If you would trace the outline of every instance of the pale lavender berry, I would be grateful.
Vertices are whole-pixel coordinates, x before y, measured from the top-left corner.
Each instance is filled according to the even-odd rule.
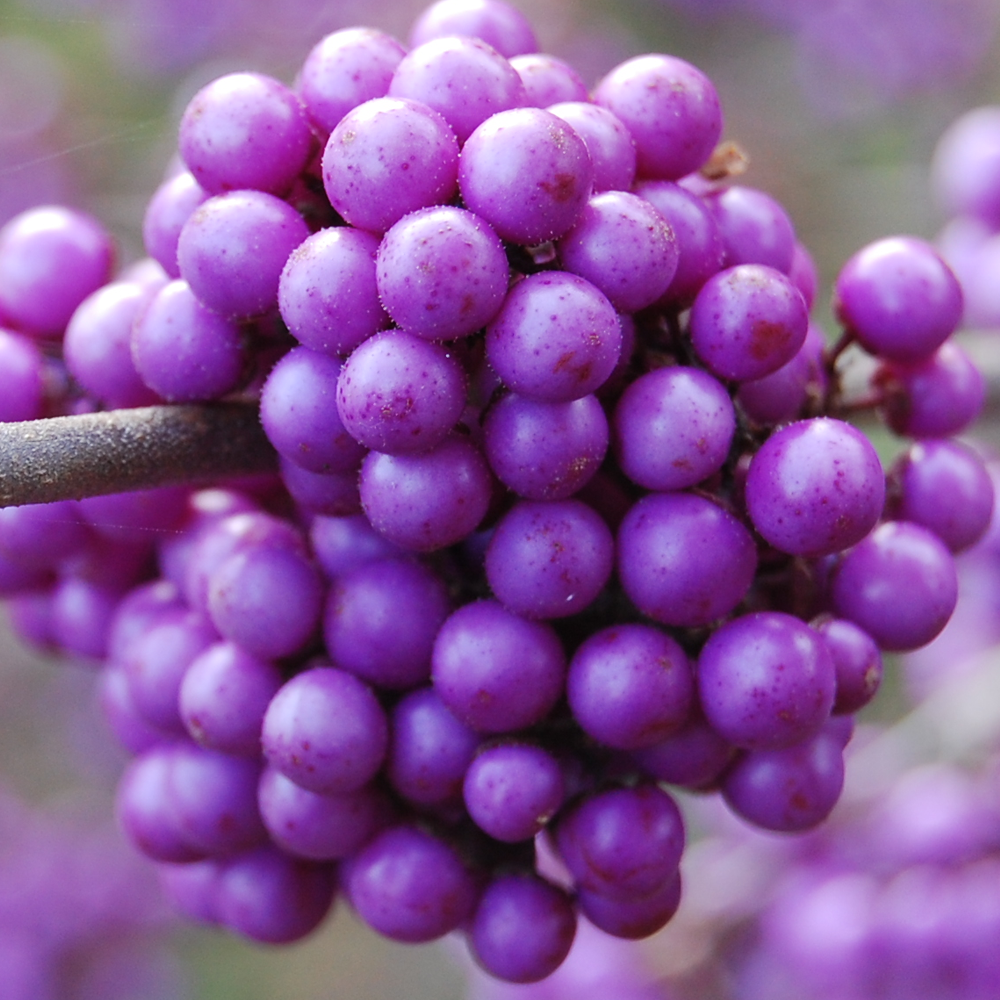
[[[310,121],[319,134],[327,136],[348,112],[366,101],[386,95],[394,70],[407,52],[402,44],[394,38],[373,28],[355,27],[336,31],[324,37],[310,51],[298,75],[296,87]]]
[[[574,128],[586,144],[594,169],[593,190],[597,192],[612,190],[631,191],[636,171],[636,155],[635,144],[626,127],[612,112],[582,98],[565,98],[546,107],[549,112],[561,118]]]
[[[80,211],[59,206],[43,206],[25,211],[11,219],[0,230],[0,313],[9,327],[34,337],[53,337],[61,335],[72,314],[82,301],[110,279],[114,260],[114,249],[110,236],[96,219]]]
[[[123,268],[118,276],[121,281],[133,282],[147,289],[155,289],[171,278],[161,264],[150,256],[146,256]]]
[[[324,641],[330,656],[337,664],[376,687],[406,690],[429,680],[432,648],[438,629],[451,611],[451,604],[445,584],[432,569],[410,558],[375,559],[339,577],[328,592],[323,618]]]
[[[441,114],[452,128],[460,144],[464,143],[476,128],[493,114],[526,105],[526,92],[520,77],[505,57],[481,39],[452,35],[430,40],[410,50],[396,68],[387,94],[419,101]]]
[[[514,614],[495,601],[486,600],[467,604],[453,613],[442,626],[435,641],[432,659],[432,676],[434,687],[444,704],[463,722],[480,732],[499,733],[524,728],[542,720],[554,706],[563,691],[566,661],[559,637],[548,623],[527,620]]]
[[[982,459],[972,449],[958,441],[942,440],[928,440],[914,443],[896,462],[890,474],[893,516],[901,520],[917,523],[932,530],[955,553],[973,546],[988,529],[994,510],[994,489],[991,477]]]
[[[403,98],[383,97],[368,101],[348,113],[331,133],[322,158],[323,183],[331,204],[351,224],[358,228],[381,234],[411,211],[449,201],[455,192],[459,162],[459,145],[454,133],[443,117],[422,103]]]
[[[188,606],[207,613],[209,578],[229,557],[248,545],[273,544],[284,546],[305,554],[306,548],[300,530],[291,522],[263,512],[254,505],[237,504],[232,507],[225,506],[219,517],[211,517],[196,527],[196,535],[190,552],[181,568],[178,583]]]
[[[979,107],[959,116],[944,132],[936,145],[931,165],[933,188],[948,217],[969,217],[985,223],[993,230],[1000,221],[1000,109],[995,104]]]
[[[608,421],[599,400],[592,394],[562,404],[529,399],[514,393],[508,393],[490,406],[483,420],[483,448],[491,468],[504,485],[520,496],[536,500],[557,500],[569,497],[584,487],[597,471],[607,451],[609,439]]]
[[[0,385],[2,389],[0,396],[0,420],[7,422],[33,419],[41,416],[44,403],[44,381],[45,359],[37,345],[29,338],[0,328]]]
[[[169,486],[151,489],[86,497],[80,501],[80,511],[85,521],[103,537],[118,542],[149,543],[151,532],[167,533],[177,531],[188,512],[189,491],[183,486]],[[112,577],[113,558],[106,556],[108,583]]]
[[[870,702],[879,689],[883,675],[883,664],[880,650],[872,637],[854,623],[825,615],[814,627],[825,640],[834,664],[836,676],[836,695],[833,710],[834,714],[844,715],[856,712]]]
[[[371,561],[401,555],[400,551],[375,531],[363,515],[340,517],[317,516],[312,519],[309,532],[310,542],[315,558],[330,581]]]
[[[654,893],[676,874],[683,850],[685,838],[683,821],[679,808],[669,795],[654,784],[643,782],[631,787],[610,788],[579,801],[559,817],[556,828],[556,841],[560,854],[579,887],[609,898],[624,901],[639,900]]]
[[[563,804],[566,788],[561,767],[557,759],[545,749],[531,744],[503,743],[482,749],[471,763],[464,778],[463,797],[470,816],[477,826],[494,839],[509,843],[528,840],[540,832]]]
[[[844,779],[844,765],[842,749],[834,736],[824,730],[804,742],[778,749],[750,751],[737,760],[723,779],[723,794],[728,805],[737,815],[761,828],[781,832],[796,832],[811,829],[827,818],[840,796]]]
[[[378,293],[382,303],[396,324],[411,333],[433,340],[452,340],[476,332],[492,320],[502,305],[508,289],[509,266],[502,242],[489,225],[473,213],[451,206],[439,206],[416,211],[404,217],[386,233],[378,249],[376,273]]]
[[[482,39],[506,57],[537,51],[537,43],[533,29],[523,13],[504,0],[439,0],[424,10],[414,23],[409,38],[410,44],[415,47],[435,38],[453,35],[463,35]]]
[[[270,765],[304,788],[314,791],[340,794],[356,790],[367,784],[381,769],[388,745],[388,725],[386,715],[369,686],[348,672],[320,664],[300,673],[285,683],[270,702],[264,717],[261,737],[264,755]]]
[[[102,659],[106,656],[108,630],[121,594],[120,589],[112,584],[95,581],[75,576],[67,576],[59,580],[52,592],[51,615],[51,626],[53,638],[64,651],[87,658]]]
[[[179,128],[179,145],[182,159],[203,189],[213,194],[236,189],[253,189],[282,194],[306,165],[313,151],[313,136],[301,101],[290,89],[274,78],[259,73],[239,72],[218,78],[200,90],[185,108]]]
[[[338,794],[314,792],[303,788],[273,768],[266,768],[261,775],[258,790],[258,803],[262,820],[275,844],[282,850],[293,856],[318,861],[335,860],[354,854],[380,827],[390,812],[383,793],[371,783],[353,791]]]
[[[583,278],[561,271],[538,272],[517,283],[508,294],[498,315],[487,327],[486,350],[490,365],[508,387],[529,398],[554,402],[568,402],[593,392],[608,379],[619,359],[622,343],[622,328],[613,306],[599,289]]]
[[[676,180],[696,170],[709,158],[720,136],[722,128],[722,111],[715,87],[704,73],[683,59],[661,54],[649,54],[630,59],[611,70],[598,84],[593,95],[594,103],[609,109],[623,122],[635,141],[638,155],[638,174],[643,177]]]
[[[584,888],[577,891],[576,902],[581,914],[594,926],[608,935],[627,940],[637,940],[648,937],[666,925],[676,913],[681,900],[682,880],[679,870],[664,881],[663,885],[647,896],[634,900],[618,900]]]
[[[187,402],[219,398],[237,386],[243,373],[245,354],[242,332],[236,322],[209,309],[195,296],[186,281],[176,280],[163,287],[138,315],[131,336],[131,355],[137,372],[147,386],[161,397],[172,402]]]
[[[324,594],[324,582],[318,569],[311,560],[291,547],[280,545],[251,545],[247,544],[228,557],[209,577],[208,604],[211,620],[222,636],[237,643],[252,655],[265,659],[277,659],[298,652],[310,641],[319,625]]]
[[[321,515],[335,517],[359,514],[361,509],[357,472],[335,473],[316,473],[292,463],[281,457],[279,463],[281,478],[292,499],[302,511],[310,515]]]
[[[911,363],[884,361],[875,374],[874,383],[883,391],[882,412],[887,425],[898,434],[923,438],[948,437],[965,429],[978,417],[985,401],[986,389],[984,376],[966,351],[948,339],[930,358]]]
[[[394,826],[381,832],[350,860],[343,874],[346,893],[359,917],[380,933],[394,940],[412,943],[434,940],[455,929],[471,916],[478,896],[478,881],[451,845],[414,825]]]
[[[532,874],[507,874],[495,878],[482,894],[470,925],[469,940],[473,954],[479,964],[494,977],[507,982],[530,983],[542,980],[560,967],[568,954],[574,939],[577,921],[573,900],[566,891]],[[525,927],[531,927],[532,933],[524,934]]]
[[[695,790],[712,788],[736,755],[736,749],[707,723],[696,699],[686,723],[672,735],[653,745],[631,753],[631,757],[646,775],[655,780]]]
[[[796,555],[821,556],[844,550],[868,535],[882,514],[885,496],[885,478],[878,455],[865,435],[845,422],[825,417],[796,422],[773,433],[751,460],[745,487],[746,508],[756,529],[774,548]]]
[[[571,230],[558,241],[557,249],[564,269],[584,277],[604,292],[618,311],[626,313],[639,311],[660,299],[672,281],[678,263],[678,247],[669,223],[653,205],[636,195],[622,191],[608,191],[591,196]]]
[[[333,865],[293,858],[270,844],[253,851],[237,855],[221,864],[217,878],[215,902],[219,923],[253,941],[272,944],[286,944],[299,940],[314,931],[326,917],[333,905],[337,886],[336,871]]]
[[[162,266],[169,277],[178,278],[180,273],[177,261],[177,241],[184,224],[190,216],[209,196],[190,172],[185,170],[165,180],[154,193],[147,206],[143,221],[143,240],[147,253]]]
[[[181,718],[191,737],[202,746],[226,753],[252,757],[260,755],[260,732],[265,709],[282,684],[281,672],[271,662],[252,656],[233,642],[221,642],[212,645],[193,660],[185,672],[180,685],[178,701]]]
[[[127,678],[122,668],[109,663],[99,674],[98,698],[105,719],[118,742],[130,755],[137,756],[158,745],[176,738],[156,727],[142,718],[135,708],[128,690]]]
[[[787,272],[790,279],[803,296],[810,311],[815,303],[819,282],[818,270],[814,259],[808,248],[801,242],[797,240],[794,247],[791,267]]]
[[[177,586],[166,578],[134,587],[119,603],[109,631],[108,644],[108,660],[119,664],[132,642],[139,638],[162,613],[182,610],[182,600]]]
[[[584,141],[565,121],[544,110],[536,108],[516,108],[493,115],[476,129],[463,148],[458,177],[460,191],[465,205],[488,222],[502,239],[524,245],[536,245],[563,236],[576,222],[590,194],[593,181],[593,166]]]
[[[92,536],[85,522],[78,501],[65,500],[44,504],[32,504],[0,507],[0,553],[13,561],[27,566],[54,570],[61,561],[83,550]]]
[[[307,238],[289,256],[280,275],[278,287],[278,307],[289,332],[304,346],[328,354],[347,354],[370,336],[391,324],[380,300],[376,279],[375,259],[379,244],[377,236],[348,226],[325,228]]]
[[[144,287],[134,282],[117,281],[106,284],[85,299],[71,317],[63,341],[63,356],[70,373],[90,394],[110,408],[150,405],[159,401],[157,396],[143,381],[135,368],[131,352],[131,336],[134,322],[157,289]],[[7,396],[11,394],[7,382],[19,368],[9,349],[4,358],[4,386]]]
[[[433,687],[423,687],[404,695],[393,707],[390,719],[390,742],[384,774],[394,790],[407,801],[424,806],[440,805],[460,800],[465,773],[479,745],[481,737],[457,718],[444,704]]]
[[[187,743],[178,743],[171,757],[164,791],[168,807],[173,813],[180,836],[198,852],[210,857],[226,856],[254,847],[266,841],[267,835],[259,814],[256,791],[260,772],[259,760],[221,753]]]
[[[828,381],[823,361],[825,338],[819,326],[810,324],[805,341],[793,358],[775,371],[759,379],[741,382],[735,398],[750,420],[766,426],[781,424],[798,418],[809,403],[821,399]]]
[[[715,219],[725,250],[725,266],[730,267],[742,264],[763,264],[789,275],[795,254],[796,238],[794,228],[784,208],[774,199],[763,191],[739,185],[732,185],[705,200]]]
[[[362,506],[373,527],[392,543],[412,551],[431,551],[454,544],[473,532],[486,515],[492,495],[494,480],[480,451],[466,438],[454,433],[428,452],[393,455],[371,451],[362,464],[359,487]]]
[[[170,905],[182,916],[199,924],[209,926],[218,925],[219,921],[216,893],[219,875],[224,863],[218,859],[204,859],[196,862],[182,863],[158,862],[155,868],[160,888]]]
[[[238,190],[210,198],[194,211],[182,228],[178,241],[177,258],[181,275],[201,302],[211,309],[227,317],[246,318],[262,314],[277,307],[279,280],[289,255],[310,235],[305,220],[292,206],[273,195],[262,191]]]
[[[724,266],[725,251],[718,225],[703,199],[676,183],[664,180],[643,180],[634,186],[634,193],[648,201],[664,216],[673,231],[678,250],[678,261],[673,279],[658,304],[681,309],[689,306],[704,283]]]
[[[507,608],[527,618],[548,619],[564,617],[582,612],[594,601],[610,577],[614,561],[614,541],[610,530],[598,513],[582,501],[571,498],[559,501],[521,501],[508,511],[494,528],[485,559],[486,578],[495,595]]]
[[[337,383],[335,408],[347,432],[366,447],[394,455],[429,451],[442,443],[459,419],[465,407],[467,381],[465,372],[458,359],[441,344],[430,342],[405,330],[389,330],[372,337],[357,347],[344,364]]]
[[[176,813],[170,806],[166,792],[173,760],[186,750],[183,744],[165,743],[149,748],[131,761],[118,783],[115,798],[115,812],[120,827],[131,844],[148,857],[162,862],[185,863],[204,859],[205,853],[194,847],[182,834]]]
[[[300,346],[288,352],[271,370],[261,390],[260,403],[261,422],[268,439],[281,456],[292,463],[315,473],[348,473],[356,470],[366,452],[340,420],[335,403],[338,380],[343,366],[341,360]]]
[[[545,53],[526,53],[512,58],[509,62],[521,79],[525,88],[524,106],[534,106],[551,110],[551,106],[559,102],[586,102],[588,97],[587,86],[575,69],[565,61]]]

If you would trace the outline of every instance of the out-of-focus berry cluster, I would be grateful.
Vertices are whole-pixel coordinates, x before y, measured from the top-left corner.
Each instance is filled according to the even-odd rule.
[[[1000,17],[991,0],[663,0],[667,5],[680,8],[699,20],[741,16],[776,28],[791,35],[797,82],[816,109],[838,117],[862,116],[920,94],[962,85],[988,64],[991,47],[995,41]]]
[[[937,239],[942,253],[961,281],[965,295],[964,326],[973,330],[988,331],[1000,328],[1000,156],[1000,106],[983,106],[967,112],[952,123],[937,143],[932,166],[933,193],[947,220]]]
[[[11,1000],[125,1000],[136,995],[158,1000],[184,1000],[188,990],[176,962],[164,944],[165,933],[175,926],[169,908],[145,860],[126,843],[110,821],[82,803],[31,807],[6,788],[0,795],[0,831],[4,840],[0,860],[0,992]]]
[[[730,181],[740,150],[723,142],[719,95],[703,72],[672,55],[640,55],[611,70],[590,94],[573,67],[540,52],[525,18],[497,0],[443,0],[418,18],[408,48],[375,28],[335,31],[312,48],[292,87],[258,73],[230,73],[193,97],[179,125],[179,159],[149,203],[143,227],[149,258],[112,278],[112,246],[95,219],[53,206],[22,214],[0,231],[0,284],[5,420],[150,403],[258,399],[263,428],[281,458],[281,476],[0,510],[0,585],[21,635],[41,645],[98,661],[107,714],[134,758],[118,788],[118,818],[188,915],[269,942],[295,941],[319,925],[339,891],[362,919],[389,938],[419,943],[463,927],[478,963],[501,980],[537,981],[558,967],[572,945],[578,913],[620,938],[646,937],[677,909],[685,825],[667,786],[719,791],[735,814],[768,830],[798,831],[820,824],[839,798],[852,717],[878,690],[884,652],[919,648],[944,628],[957,598],[953,553],[972,545],[989,525],[993,483],[976,453],[950,439],[978,416],[983,378],[951,337],[963,312],[960,285],[929,244],[903,236],[866,246],[840,271],[834,297],[844,336],[832,346],[809,320],[817,276],[785,210],[763,191]],[[869,438],[846,418],[875,411],[911,444],[887,472]],[[858,392],[844,376],[849,360],[869,361]]]

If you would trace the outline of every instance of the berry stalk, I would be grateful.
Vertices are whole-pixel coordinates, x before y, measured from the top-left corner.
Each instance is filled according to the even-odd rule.
[[[0,424],[0,506],[43,503],[173,485],[207,483],[222,478],[257,474],[277,470],[276,455],[261,428],[255,403],[230,402],[205,405],[161,405]]]

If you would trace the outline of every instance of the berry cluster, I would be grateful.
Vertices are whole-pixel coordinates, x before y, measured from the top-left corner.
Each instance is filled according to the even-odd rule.
[[[524,983],[550,974],[570,949],[578,911],[615,936],[645,937],[668,921],[678,905],[685,827],[666,785],[720,791],[737,814],[769,830],[804,830],[824,820],[840,794],[850,718],[879,687],[882,650],[915,649],[941,631],[956,602],[953,552],[972,543],[989,523],[993,486],[976,454],[946,439],[976,418],[983,379],[950,337],[962,313],[960,286],[930,245],[908,237],[877,242],[850,260],[837,279],[836,308],[846,334],[831,350],[809,319],[816,273],[783,208],[762,191],[728,182],[739,152],[723,143],[719,96],[701,71],[674,56],[645,55],[620,64],[589,93],[572,66],[540,52],[524,18],[498,0],[441,0],[417,20],[409,49],[373,28],[336,31],[311,50],[293,88],[254,72],[216,79],[192,98],[179,127],[180,161],[149,204],[143,230],[150,258],[110,283],[110,244],[94,221],[61,208],[31,211],[0,231],[0,306],[7,420],[100,407],[259,398],[261,424],[281,459],[281,475],[196,491],[182,487],[0,510],[0,583],[22,633],[40,643],[105,661],[100,678],[110,719],[134,758],[118,789],[118,817],[133,840],[157,863],[183,911],[264,941],[294,941],[321,922],[339,889],[362,920],[397,941],[424,942],[463,927],[477,960],[496,977]],[[854,406],[878,408],[895,432],[918,439],[886,475],[871,441],[844,418]],[[865,399],[847,397],[842,359],[876,357]]]

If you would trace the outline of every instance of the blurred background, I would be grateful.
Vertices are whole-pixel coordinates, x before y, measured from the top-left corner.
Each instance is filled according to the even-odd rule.
[[[829,289],[841,263],[858,248],[884,234],[907,233],[934,239],[945,220],[931,193],[929,160],[947,124],[969,108],[1000,101],[1000,0],[537,0],[523,4],[545,50],[571,61],[589,84],[631,55],[658,50],[681,56],[707,72],[719,89],[726,115],[725,134],[750,154],[746,183],[769,192],[785,205],[819,267],[819,318],[829,320]],[[354,924],[343,908],[317,935],[299,946],[277,949],[250,946],[218,933],[177,926],[163,907],[148,871],[117,839],[110,821],[112,785],[123,763],[94,706],[87,667],[48,661],[6,637],[0,650],[0,964],[20,986],[4,1000],[66,1000],[65,982],[73,982],[73,997],[112,1000],[353,1000],[455,1000],[470,994],[460,948],[387,945]],[[423,3],[396,0],[0,0],[0,223],[33,204],[60,202],[90,210],[111,227],[124,265],[143,256],[140,231],[144,208],[175,152],[176,124],[188,99],[208,80],[235,69],[256,69],[291,81],[310,47],[331,30],[360,23],[382,28],[404,40]],[[739,922],[763,903],[782,863],[783,839],[736,835],[724,821],[695,805],[693,829],[711,833],[691,872],[749,872],[709,898],[693,895],[693,912],[644,946],[637,962],[660,991],[649,996],[729,997],[728,949]],[[970,731],[954,706],[988,698],[995,689],[994,628],[982,625],[995,607],[987,602],[963,619],[965,644],[939,644],[912,669],[910,684],[891,672],[871,720],[891,723],[922,705],[880,757],[890,775],[943,756],[985,767],[1000,737],[995,718]],[[939,710],[925,706],[958,661],[975,665],[963,671],[965,692]],[[986,448],[1000,446],[989,416],[974,431]],[[753,841],[741,864],[722,866],[721,844],[740,850]],[[956,749],[940,735],[962,725],[969,739]],[[847,803],[848,813],[872,793],[870,785]]]

